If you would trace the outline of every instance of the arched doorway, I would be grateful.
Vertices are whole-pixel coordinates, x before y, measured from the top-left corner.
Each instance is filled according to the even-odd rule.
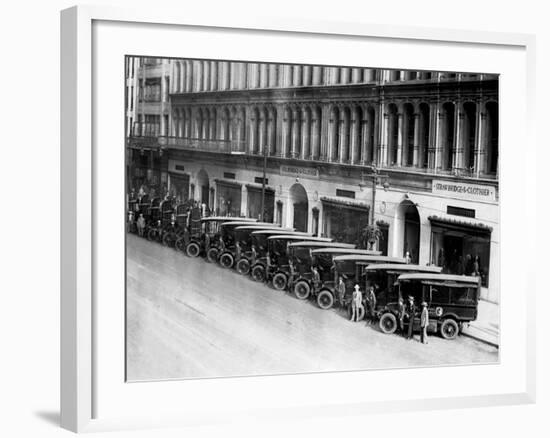
[[[301,184],[297,183],[290,188],[290,202],[293,208],[293,227],[298,231],[302,231],[306,232],[308,228],[308,203],[307,192]]]
[[[203,168],[198,172],[197,179],[197,183],[199,190],[199,199],[201,204],[205,204],[209,208],[211,208],[210,203],[210,191],[209,180],[207,172]]]
[[[397,207],[396,233],[398,233],[396,242],[402,242],[401,248],[397,247],[398,256],[405,256],[408,251],[411,258],[411,262],[415,264],[419,262],[420,234],[420,217],[416,205],[409,200],[405,200]]]

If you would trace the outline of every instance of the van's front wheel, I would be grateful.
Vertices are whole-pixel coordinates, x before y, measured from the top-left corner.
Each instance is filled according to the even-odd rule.
[[[445,339],[452,340],[457,338],[459,332],[459,328],[458,324],[455,320],[451,319],[445,319],[442,323],[440,328],[440,332],[441,336]]]

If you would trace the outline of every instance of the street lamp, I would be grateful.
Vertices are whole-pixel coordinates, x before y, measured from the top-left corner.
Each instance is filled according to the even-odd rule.
[[[374,225],[374,220],[376,200],[376,187],[378,183],[382,183],[382,185],[386,192],[390,186],[387,180],[390,176],[386,174],[379,174],[379,168],[373,163],[371,166],[372,173],[367,176],[371,178],[372,184],[372,203],[370,219],[370,225]]]
[[[267,157],[267,153],[268,149],[267,145],[264,145],[263,152],[263,169],[262,184],[261,205],[261,221],[265,223],[265,214],[264,210],[265,206],[265,199],[266,177]]]

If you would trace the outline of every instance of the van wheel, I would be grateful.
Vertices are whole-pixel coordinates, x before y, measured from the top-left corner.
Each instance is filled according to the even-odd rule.
[[[286,289],[287,283],[287,278],[285,274],[282,273],[278,273],[273,277],[272,284],[274,288],[281,291]]]
[[[362,321],[364,319],[365,315],[365,309],[364,307],[360,307],[359,310],[358,321]],[[352,312],[352,307],[350,303],[347,307],[347,311],[348,319],[351,320]]]
[[[445,319],[442,323],[440,329],[441,336],[445,339],[451,340],[455,339],[458,335],[459,331],[459,327],[456,321],[452,319]]]
[[[294,293],[297,299],[304,300],[308,298],[310,294],[311,290],[310,286],[308,282],[304,280],[299,280],[294,286]]]
[[[332,294],[327,290],[323,290],[318,294],[317,299],[317,303],[319,307],[325,310],[329,309],[333,306],[334,302],[334,298]]]
[[[234,262],[234,260],[233,256],[229,253],[223,253],[220,258],[220,262],[221,266],[228,269],[232,267]]]
[[[185,242],[183,238],[178,238],[175,243],[175,247],[178,251],[182,251],[182,253],[185,249]]]
[[[397,320],[394,314],[388,312],[382,315],[379,322],[379,327],[382,332],[386,334],[394,334],[397,328]]]
[[[200,248],[198,244],[196,242],[192,242],[188,244],[186,250],[186,254],[190,257],[198,257],[200,252]]]
[[[149,241],[153,241],[156,237],[157,233],[156,229],[150,229],[147,234],[147,238]]]
[[[207,260],[212,263],[213,263],[217,262],[218,256],[218,252],[217,248],[210,248],[207,253]]]
[[[236,268],[238,273],[242,275],[247,275],[250,271],[250,264],[248,260],[246,259],[242,259],[237,262],[237,264]]]
[[[252,277],[255,281],[260,282],[264,282],[265,280],[265,270],[263,266],[259,265],[255,266],[252,270]]]

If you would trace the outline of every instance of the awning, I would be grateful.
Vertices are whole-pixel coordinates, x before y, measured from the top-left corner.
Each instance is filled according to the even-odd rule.
[[[260,193],[262,189],[262,185],[260,184],[246,184],[247,189],[249,190],[256,191],[260,191]],[[266,185],[265,188],[266,194],[267,192],[274,193],[275,191],[273,188]]]
[[[241,188],[242,186],[242,184],[238,182],[232,180],[220,179],[215,179],[215,182],[219,185],[223,186],[236,187]]]
[[[323,204],[334,207],[339,208],[346,208],[358,211],[365,213],[369,213],[370,206],[364,202],[358,201],[348,200],[344,200],[336,198],[326,197],[321,197],[320,199]]]
[[[434,215],[427,217],[433,225],[438,225],[445,228],[449,228],[457,230],[469,230],[478,232],[491,233],[493,229],[492,227],[481,222],[473,218],[459,217],[450,215],[440,214],[438,215]]]

